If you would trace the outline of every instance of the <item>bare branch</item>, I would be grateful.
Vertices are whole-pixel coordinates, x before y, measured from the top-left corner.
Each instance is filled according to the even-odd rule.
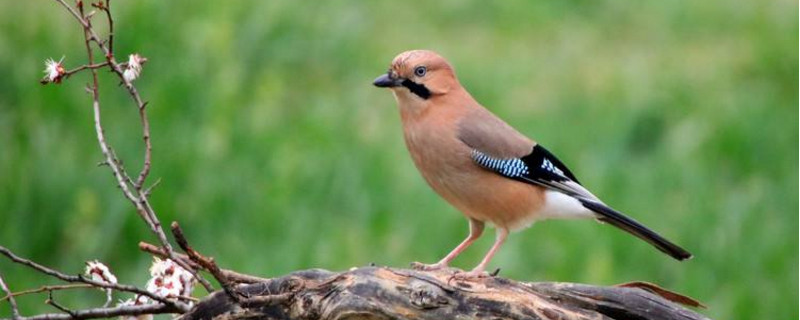
[[[143,241],[138,244],[140,250],[151,254],[162,259],[166,259],[168,257],[164,250],[157,246]],[[202,267],[197,264],[184,254],[176,253],[175,257],[188,265],[193,269],[199,269]]]
[[[84,65],[73,69],[69,70],[66,71],[63,76],[64,78],[68,78],[73,75],[81,71],[88,69],[99,69],[105,67],[109,65],[108,62],[103,62],[101,63]]]
[[[171,225],[171,228],[173,235],[181,248],[185,251],[191,260],[210,272],[220,284],[224,291],[233,301],[238,302],[239,298],[231,286],[229,281],[226,276],[222,273],[220,269],[212,258],[206,258],[192,248],[188,243],[187,239],[186,239],[182,230],[177,222],[173,221]]]
[[[147,304],[145,305],[124,306],[109,308],[97,308],[82,310],[76,310],[71,314],[64,313],[46,314],[20,318],[19,320],[67,320],[71,319],[75,320],[86,319],[111,318],[113,317],[131,315],[133,316],[147,314],[156,314],[181,313],[186,312],[171,305],[159,304]]]
[[[220,269],[226,278],[235,283],[256,283],[268,281],[271,279],[241,273],[227,269]],[[166,253],[160,248],[152,244],[144,242],[139,242],[139,249],[161,258],[167,258]],[[196,268],[200,268],[201,267],[191,260],[188,256],[181,254],[175,254],[180,259]]]
[[[53,291],[66,290],[82,288],[93,288],[93,286],[88,284],[71,284],[69,285],[62,285],[44,286],[34,289],[25,290],[17,292],[13,292],[2,298],[0,298],[0,302],[10,298],[24,295]]]
[[[139,108],[139,113],[142,126],[143,134],[143,138],[145,145],[145,155],[143,167],[138,177],[134,186],[142,197],[146,198],[146,194],[142,193],[142,188],[149,173],[151,168],[152,148],[150,137],[150,130],[149,123],[148,119],[146,115],[146,110],[147,102],[140,104]]]
[[[220,269],[221,273],[230,281],[234,283],[256,283],[268,281],[271,279],[241,273],[227,269]],[[144,242],[139,242],[139,249],[161,258],[167,258],[166,252],[160,248],[152,244]],[[176,254],[176,257],[182,260],[190,265],[194,268],[200,268],[200,266],[183,254]]]
[[[149,198],[152,192],[161,182],[161,178],[158,178],[152,185],[144,190],[144,193],[145,197]]]
[[[0,277],[0,289],[2,289],[7,295],[9,303],[11,307],[13,318],[14,319],[20,319],[21,317],[16,301],[13,296],[11,292],[5,283],[1,275]]]
[[[64,312],[68,314],[73,318],[75,318],[76,317],[75,312],[59,304],[54,300],[53,295],[53,291],[48,291],[48,298],[45,302],[45,303],[54,307],[60,311]]]
[[[113,53],[113,45],[114,29],[113,20],[110,11],[110,0],[106,0],[105,2],[99,1],[96,3],[92,3],[91,5],[96,8],[106,13],[109,31],[108,34],[107,46],[108,44],[109,51]]]

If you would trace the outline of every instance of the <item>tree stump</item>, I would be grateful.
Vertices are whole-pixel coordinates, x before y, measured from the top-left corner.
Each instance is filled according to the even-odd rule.
[[[679,305],[702,306],[694,300],[645,283],[635,283],[619,286],[607,287],[568,283],[538,282],[527,283],[496,277],[473,279],[453,278],[454,270],[429,272],[381,267],[362,267],[339,273],[318,269],[300,271],[261,282],[237,285],[234,290],[237,302],[224,292],[215,292],[200,302],[189,312],[180,317],[185,320],[202,319],[548,319],[676,319],[709,319],[704,316]]]

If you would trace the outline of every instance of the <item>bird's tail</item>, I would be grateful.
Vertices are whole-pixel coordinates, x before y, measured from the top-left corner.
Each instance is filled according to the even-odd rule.
[[[692,254],[675,244],[664,238],[655,232],[649,229],[633,219],[603,204],[593,200],[585,199],[578,199],[584,207],[598,214],[598,220],[609,223],[649,243],[661,251],[678,260],[685,260],[691,258]]]

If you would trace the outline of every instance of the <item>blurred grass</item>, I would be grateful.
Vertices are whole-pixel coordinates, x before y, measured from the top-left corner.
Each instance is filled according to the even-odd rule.
[[[150,59],[137,86],[150,104],[154,151],[152,180],[163,179],[151,199],[163,222],[179,220],[195,246],[229,268],[269,276],[313,266],[340,270],[370,263],[405,267],[410,261],[434,262],[466,236],[467,222],[426,186],[406,154],[394,101],[388,92],[374,89],[369,82],[385,70],[395,53],[414,48],[436,49],[453,62],[464,85],[487,107],[561,156],[586,185],[610,203],[690,249],[697,257],[679,264],[626,234],[589,222],[544,222],[513,236],[491,265],[510,278],[613,284],[633,280],[651,281],[700,299],[711,307],[705,313],[716,319],[798,319],[798,142],[797,3],[788,1],[696,1],[650,2],[598,1],[550,2],[504,1],[485,7],[480,1],[402,2],[203,2],[147,0],[113,3],[117,23],[116,50],[120,58],[137,51]],[[85,74],[58,86],[38,86],[45,57],[65,57],[67,67],[85,62],[80,29],[58,5],[48,2],[11,1],[0,4],[0,242],[19,254],[72,273],[80,272],[83,261],[97,258],[109,264],[123,282],[144,284],[149,257],[136,250],[138,240],[154,241],[118,191],[107,169],[94,166],[101,158],[94,136]],[[135,109],[112,77],[103,71],[102,98],[107,135],[130,170],[140,169],[141,141]],[[0,272],[15,291],[53,281],[0,258]],[[457,267],[471,268],[491,245],[490,234],[454,262]],[[73,307],[103,300],[100,292],[57,296]],[[28,313],[48,311],[40,295],[19,301]],[[10,316],[7,305],[0,304],[0,317]]]

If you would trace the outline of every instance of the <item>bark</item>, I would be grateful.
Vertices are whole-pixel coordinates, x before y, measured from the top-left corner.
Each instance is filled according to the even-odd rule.
[[[197,304],[191,311],[181,316],[184,320],[203,319],[640,319],[709,319],[677,304],[681,303],[694,306],[703,306],[690,298],[644,283],[632,283],[620,286],[607,287],[568,283],[539,282],[527,283],[496,277],[465,279],[454,278],[451,270],[433,272],[377,267],[362,267],[339,273],[316,269],[301,271],[262,282],[237,286],[234,291],[240,295],[238,305],[223,291],[216,292]]]

